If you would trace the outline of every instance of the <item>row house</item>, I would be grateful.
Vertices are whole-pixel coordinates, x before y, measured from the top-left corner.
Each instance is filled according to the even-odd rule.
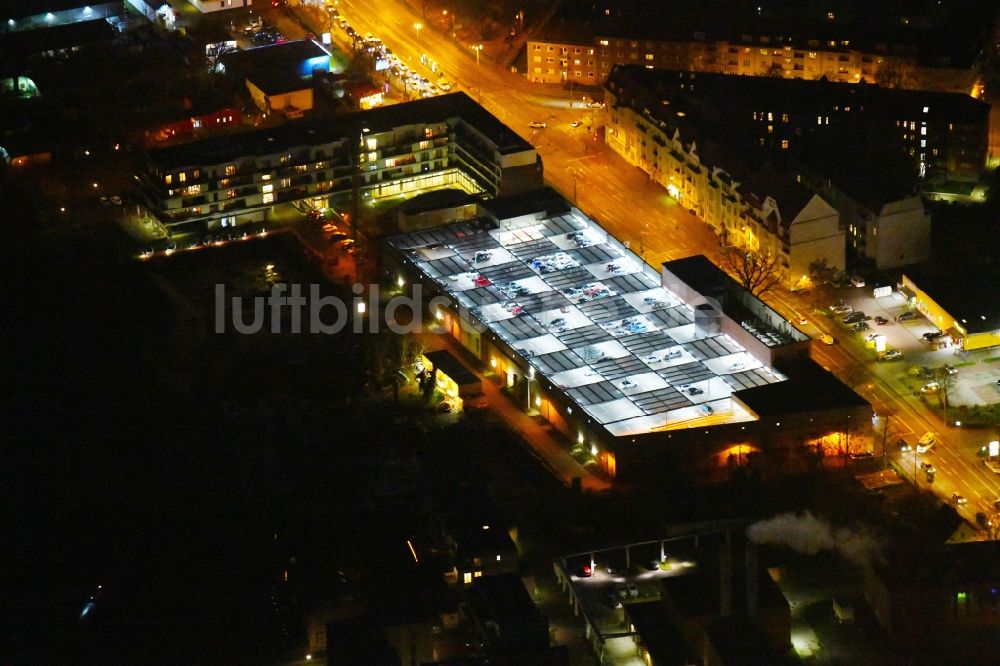
[[[975,66],[975,55],[981,48],[978,35],[970,35],[971,45],[957,44],[953,55],[926,55],[913,43],[893,43],[886,41],[862,41],[845,34],[837,38],[806,36],[796,37],[760,34],[714,34],[672,26],[659,30],[652,30],[646,17],[641,25],[631,22],[554,22],[528,41],[528,78],[533,82],[554,83],[573,81],[580,83],[603,84],[615,65],[632,64],[647,67],[750,76],[766,76],[856,83],[863,80],[888,86],[964,93],[978,96],[983,91]]]
[[[613,76],[606,89],[610,118],[606,138],[608,145],[629,162],[639,167],[683,205],[690,209],[710,226],[724,245],[743,247],[762,253],[780,256],[788,287],[806,286],[815,266],[843,269],[845,265],[845,233],[839,222],[838,212],[820,196],[812,193],[778,169],[766,164],[752,169],[725,151],[690,122],[688,113],[670,105],[662,105],[654,111],[630,99],[630,92],[618,86]]]

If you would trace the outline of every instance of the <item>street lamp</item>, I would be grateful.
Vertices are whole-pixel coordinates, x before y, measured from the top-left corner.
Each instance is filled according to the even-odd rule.
[[[419,37],[420,30],[421,30],[423,26],[421,22],[417,22],[413,24],[413,27],[417,33],[418,37]]]
[[[453,11],[450,15],[451,17],[451,34],[453,40],[455,37],[455,15]],[[449,10],[444,9],[442,13],[447,18],[449,14]]]
[[[644,237],[648,231],[649,226],[650,228],[650,223],[646,222],[640,229],[640,258],[645,262]]]
[[[476,57],[477,67],[480,63],[480,53],[483,48],[483,44],[479,44],[477,45],[473,45],[469,46],[476,52]]]
[[[531,382],[534,381],[535,373],[533,366],[529,366],[529,373],[527,377],[527,411],[529,414],[532,410],[531,393],[530,389]]]

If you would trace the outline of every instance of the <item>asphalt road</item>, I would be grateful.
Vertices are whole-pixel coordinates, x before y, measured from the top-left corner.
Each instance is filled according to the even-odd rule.
[[[427,27],[416,28],[423,20],[400,2],[370,3],[359,0],[340,0],[340,12],[359,33],[373,32],[403,60],[432,81],[442,74],[534,145],[543,159],[546,181],[621,240],[626,240],[655,267],[662,261],[701,253],[713,258],[719,256],[719,241],[707,226],[681,207],[639,170],[593,139],[593,130],[605,124],[605,111],[587,107],[579,90],[571,101],[568,90],[528,83],[522,77],[475,60],[475,50]],[[970,501],[961,511],[970,522],[976,511],[992,509],[992,500],[1000,496],[1000,477],[979,465],[973,453],[988,437],[987,432],[945,427],[939,414],[911,394],[904,393],[864,348],[857,336],[851,336],[831,318],[811,315],[817,306],[801,295],[779,287],[764,300],[788,318],[805,313],[810,320],[804,331],[817,338],[820,331],[829,333],[842,342],[831,347],[814,342],[813,357],[872,402],[878,415],[891,414],[886,447],[904,473],[913,476],[915,465],[911,453],[901,457],[892,444],[901,436],[908,435],[912,441],[928,430],[939,435],[934,451],[917,458],[930,460],[939,469],[932,489],[947,501],[953,491],[962,492]],[[436,73],[420,63],[422,53],[440,64]],[[343,43],[347,36],[339,29],[334,32],[334,40]],[[530,122],[546,122],[545,129],[530,129]],[[583,121],[581,127],[571,127],[572,121]],[[925,488],[922,475],[916,481]]]

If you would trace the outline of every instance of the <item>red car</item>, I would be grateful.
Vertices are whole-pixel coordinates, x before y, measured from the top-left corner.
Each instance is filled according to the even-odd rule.
[[[490,285],[492,283],[486,277],[480,274],[475,278],[475,283],[477,287],[485,287]]]
[[[576,573],[577,577],[584,578],[590,578],[593,574],[592,568],[588,565],[583,565],[578,568]]]

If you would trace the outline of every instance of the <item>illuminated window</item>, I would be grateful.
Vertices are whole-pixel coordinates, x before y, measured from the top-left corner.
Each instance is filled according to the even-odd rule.
[[[165,177],[165,184],[170,185],[172,182],[172,175],[168,173]]]
[[[784,139],[781,141],[781,145],[782,149],[787,149],[789,145],[788,139]]]
[[[470,584],[472,581],[472,576],[471,572],[465,572],[463,575],[463,583],[466,584]]]
[[[768,125],[767,128],[768,135],[769,134],[773,133],[773,125]]]
[[[787,113],[783,113],[781,119],[783,123],[787,123],[789,121],[789,117]]]
[[[192,178],[195,180],[199,179],[200,175],[200,170],[196,168],[193,172]]]
[[[375,152],[369,152],[367,155],[367,161],[375,161],[377,158],[377,153]]]
[[[236,197],[236,191],[233,189],[229,189],[226,193],[227,198],[231,199]]]
[[[274,187],[273,184],[264,184],[262,190],[265,193],[269,193],[273,192]]]
[[[774,121],[773,120],[773,114],[770,112],[768,112],[767,116],[767,120],[770,122]]]
[[[366,141],[367,150],[371,151],[375,151],[377,148],[377,139],[373,138],[368,138]]]
[[[608,46],[609,45],[609,41],[605,39],[601,39],[603,40],[600,40],[600,45],[604,46]]]
[[[178,176],[178,180],[182,183],[186,181],[186,172],[180,172]]]
[[[264,204],[268,204],[273,203],[274,199],[274,197],[273,193],[265,193],[263,196],[263,202]]]
[[[271,179],[271,174],[262,174],[261,179],[263,181],[267,181]]]
[[[291,157],[292,156],[288,153],[281,155],[279,159],[280,163],[284,164],[290,161]]]
[[[225,175],[230,176],[235,174],[236,170],[236,169],[235,165],[231,164],[225,167]]]

